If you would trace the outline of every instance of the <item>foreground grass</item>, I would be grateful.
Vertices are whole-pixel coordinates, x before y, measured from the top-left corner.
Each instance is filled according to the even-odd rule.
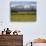
[[[34,12],[16,12],[18,13],[13,12],[12,14],[11,12],[11,21],[36,21],[36,13]]]

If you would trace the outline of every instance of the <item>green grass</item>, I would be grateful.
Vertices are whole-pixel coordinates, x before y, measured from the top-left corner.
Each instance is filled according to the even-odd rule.
[[[12,12],[11,15],[36,15],[36,13],[34,12]]]
[[[11,15],[11,21],[36,21],[36,12],[12,12]]]

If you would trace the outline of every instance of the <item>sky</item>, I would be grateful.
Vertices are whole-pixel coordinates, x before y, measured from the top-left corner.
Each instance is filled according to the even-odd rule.
[[[38,2],[35,0],[11,0],[11,4],[36,4]],[[25,1],[25,2],[24,3],[24,1]]]
[[[20,2],[13,2],[9,3],[11,4],[11,7],[20,6],[18,5],[23,5],[25,7],[29,7],[27,6],[31,7],[29,6],[35,6],[35,8],[37,3],[32,1],[28,2],[24,1],[26,2],[22,1]]]
[[[13,1],[37,1],[35,0],[10,0]]]

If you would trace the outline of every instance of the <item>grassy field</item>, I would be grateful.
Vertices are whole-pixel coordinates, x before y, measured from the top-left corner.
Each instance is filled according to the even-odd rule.
[[[36,12],[26,11],[28,12],[23,11],[25,12],[11,12],[11,21],[36,21]]]

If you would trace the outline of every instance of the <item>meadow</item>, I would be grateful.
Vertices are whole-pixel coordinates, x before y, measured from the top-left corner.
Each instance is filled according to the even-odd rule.
[[[36,11],[11,11],[11,21],[36,21]]]

